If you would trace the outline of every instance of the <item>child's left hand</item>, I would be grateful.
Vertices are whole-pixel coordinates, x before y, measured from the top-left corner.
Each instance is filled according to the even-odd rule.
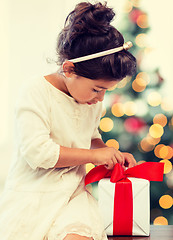
[[[123,167],[125,170],[126,167],[130,168],[136,166],[137,164],[135,159],[133,155],[127,152],[120,152],[123,154],[124,158],[124,163]]]

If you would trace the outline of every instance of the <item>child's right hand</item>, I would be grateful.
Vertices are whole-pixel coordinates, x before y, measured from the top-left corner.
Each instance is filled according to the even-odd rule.
[[[107,169],[113,169],[113,168],[116,163],[120,163],[124,169],[125,158],[121,152],[112,147],[103,147],[105,148],[101,148],[93,149],[92,152],[93,156],[92,154],[93,161],[91,162],[95,165],[105,165]]]

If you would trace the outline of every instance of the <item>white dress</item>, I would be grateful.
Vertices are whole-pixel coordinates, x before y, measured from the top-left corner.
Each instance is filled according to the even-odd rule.
[[[58,160],[59,155],[60,145],[72,148],[78,148],[89,149],[92,138],[100,138],[98,127],[101,114],[101,102],[94,105],[83,104],[79,104],[71,97],[60,91],[51,84],[43,77],[38,77],[33,79],[24,87],[20,93],[15,112],[16,130],[16,144],[14,157],[10,168],[5,187],[0,199],[0,239],[5,240],[63,240],[68,233],[75,233],[84,236],[91,237],[95,240],[105,240],[107,239],[99,213],[97,202],[86,189],[84,185],[84,178],[86,173],[84,165],[54,169],[53,167]]]

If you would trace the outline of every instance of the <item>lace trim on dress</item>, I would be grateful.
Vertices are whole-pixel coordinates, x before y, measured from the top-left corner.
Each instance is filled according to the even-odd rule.
[[[102,236],[98,235],[97,233],[92,231],[89,227],[83,224],[79,223],[76,223],[72,225],[69,225],[63,229],[62,228],[61,232],[57,233],[56,229],[56,225],[53,225],[49,233],[48,234],[43,240],[64,240],[65,237],[69,234],[75,234],[86,237],[91,238],[94,240],[107,240],[107,238],[104,232],[103,232]]]

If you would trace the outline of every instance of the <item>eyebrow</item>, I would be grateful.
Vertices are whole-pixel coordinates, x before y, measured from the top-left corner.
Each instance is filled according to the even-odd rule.
[[[108,89],[106,88],[101,86],[97,86],[96,84],[95,88],[96,87],[104,89]]]

